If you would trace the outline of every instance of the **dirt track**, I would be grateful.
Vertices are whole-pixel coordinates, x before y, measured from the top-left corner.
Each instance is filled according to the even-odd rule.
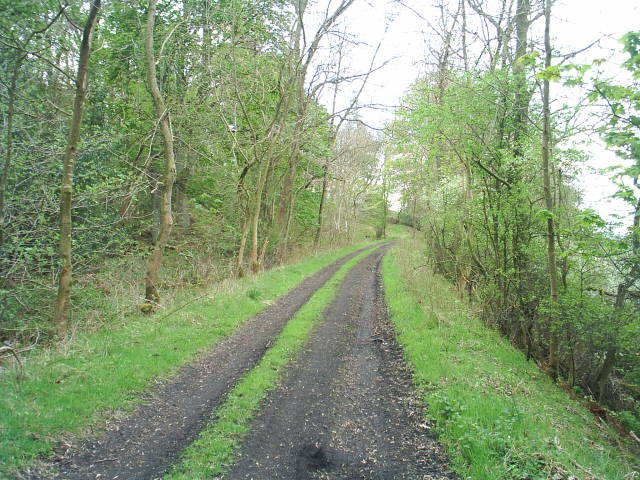
[[[280,387],[271,394],[254,422],[240,452],[238,462],[226,478],[264,480],[349,479],[385,480],[398,479],[457,479],[447,468],[446,460],[424,420],[423,409],[412,395],[411,380],[387,319],[379,268],[381,259],[388,247],[383,247],[367,257],[350,271],[320,326],[316,328],[300,357],[289,369]]]
[[[182,369],[176,377],[150,394],[143,405],[126,417],[110,423],[104,436],[87,440],[79,445],[59,447],[54,466],[61,473],[57,476],[50,472],[30,477],[45,480],[56,478],[73,480],[96,479],[114,479],[138,480],[159,478],[176,460],[184,448],[192,442],[208,420],[212,411],[224,400],[224,396],[243,374],[257,363],[284,326],[308,300],[343,264],[369,247],[366,247],[341,258],[307,278],[291,291],[280,298],[256,316],[250,319],[230,336],[203,355],[194,363]]]
[[[446,460],[423,418],[421,402],[413,396],[411,380],[387,319],[379,268],[382,257],[389,245],[372,252],[348,273],[335,299],[327,310],[296,361],[288,367],[280,386],[272,391],[253,423],[227,479],[277,480],[333,479],[337,480],[458,479],[448,470]],[[178,458],[183,449],[192,442],[230,389],[245,372],[256,364],[289,319],[340,267],[361,250],[342,258],[308,278],[260,314],[248,321],[233,334],[148,397],[147,402],[125,418],[114,422],[104,436],[60,451],[54,465],[61,471],[57,477],[49,473],[31,478],[152,480],[161,477]]]

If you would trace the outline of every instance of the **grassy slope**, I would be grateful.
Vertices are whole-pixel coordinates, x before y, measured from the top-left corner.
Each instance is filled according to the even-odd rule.
[[[336,259],[357,249],[361,245],[319,255],[296,265],[271,270],[254,277],[234,281],[222,288],[212,288],[209,295],[194,302],[172,315],[136,316],[127,318],[120,328],[104,328],[95,332],[78,335],[53,349],[37,352],[29,358],[21,382],[16,383],[14,372],[7,372],[0,377],[0,478],[23,468],[38,457],[50,454],[53,445],[67,435],[74,435],[90,425],[96,425],[110,410],[131,408],[141,392],[157,378],[166,377],[196,356],[198,352],[224,338],[245,320],[263,310],[268,302],[287,292],[304,278]]]
[[[391,316],[408,361],[414,368],[416,385],[423,390],[430,417],[435,421],[441,440],[447,448],[455,468],[464,478],[493,480],[500,479],[569,479],[571,474],[583,479],[629,479],[639,462],[622,445],[614,432],[597,424],[594,417],[578,402],[571,399],[545,375],[497,333],[484,327],[464,303],[460,302],[448,283],[434,275],[424,265],[425,259],[415,247],[407,243],[387,253],[383,266],[385,288]]]
[[[257,366],[246,374],[228,395],[227,399],[213,414],[211,423],[202,431],[197,439],[185,451],[181,460],[165,478],[169,480],[191,480],[211,478],[224,472],[227,466],[233,462],[233,453],[238,448],[243,437],[248,432],[249,423],[259,410],[262,401],[270,390],[276,385],[284,368],[298,353],[316,322],[334,297],[342,281],[350,269],[365,256],[372,252],[366,251],[348,262],[320,289],[311,298],[285,327],[274,344],[266,353]]]

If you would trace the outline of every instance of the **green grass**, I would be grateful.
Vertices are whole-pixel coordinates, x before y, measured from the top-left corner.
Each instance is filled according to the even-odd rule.
[[[271,270],[254,277],[230,281],[225,285],[212,288],[209,294],[169,316],[162,312],[152,316],[137,315],[126,318],[118,328],[103,328],[94,332],[78,334],[51,349],[38,351],[27,358],[22,380],[18,383],[12,368],[0,377],[0,477],[13,475],[41,457],[50,455],[56,442],[79,435],[115,411],[131,409],[143,391],[159,378],[166,378],[204,349],[226,337],[245,320],[263,310],[270,301],[284,294],[306,277],[336,259],[362,246],[358,245],[318,255],[296,265]]]
[[[399,224],[395,224],[389,223],[386,227],[387,238],[391,240],[402,239],[408,239],[412,237],[414,230],[410,227],[403,225]]]
[[[638,478],[632,473],[639,463],[613,431],[596,423],[595,418],[576,400],[571,399],[534,365],[497,333],[484,327],[466,304],[460,301],[447,282],[431,273],[426,267],[416,267],[426,263],[420,253],[408,243],[389,252],[385,258],[383,268],[386,297],[399,340],[414,371],[414,379],[428,406],[428,412],[450,456],[454,468],[463,478],[492,480],[501,479],[595,479],[618,480]]]
[[[169,480],[195,480],[211,478],[224,472],[234,459],[234,454],[242,439],[249,429],[249,423],[259,410],[262,401],[270,390],[276,385],[284,368],[296,355],[303,345],[309,333],[328,305],[335,296],[339,286],[350,269],[365,256],[371,253],[367,250],[348,262],[320,289],[311,298],[285,327],[275,343],[266,353],[257,366],[246,374],[228,395],[227,399],[213,414],[211,423],[203,429],[199,436],[184,452],[181,460],[164,479]]]

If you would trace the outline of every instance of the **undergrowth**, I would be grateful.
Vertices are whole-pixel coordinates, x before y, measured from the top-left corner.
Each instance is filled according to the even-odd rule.
[[[139,313],[139,305],[144,302],[143,282],[151,245],[141,240],[132,243],[118,252],[102,252],[103,256],[90,262],[81,260],[75,265],[70,316],[70,329],[74,332],[94,331],[104,327],[112,327]],[[167,310],[195,296],[206,293],[211,285],[235,277],[235,244],[220,239],[225,236],[210,224],[196,221],[191,232],[178,228],[173,231],[171,245],[165,251],[159,285],[162,297],[162,306]],[[0,277],[0,342],[6,342],[18,350],[52,341],[54,330],[51,320],[57,288],[57,270],[47,273],[30,272],[10,281]],[[295,264],[319,252],[310,240],[290,245],[285,264]],[[321,245],[319,251],[336,250],[368,239],[373,240],[373,233],[366,237],[363,232],[355,241],[340,237]],[[265,267],[270,268],[275,266],[267,255]]]
[[[314,325],[334,297],[343,279],[351,268],[371,252],[365,251],[343,265],[329,281],[316,292],[285,327],[274,344],[265,354],[257,366],[247,373],[229,393],[225,401],[213,414],[211,423],[201,431],[197,439],[184,451],[181,461],[175,465],[170,473],[163,478],[167,480],[193,480],[208,479],[225,472],[226,468],[233,462],[234,454],[242,439],[249,429],[249,423],[258,411],[262,401],[270,390],[274,388],[284,368],[298,353]]]
[[[407,360],[414,370],[414,380],[428,406],[428,412],[450,456],[454,469],[465,478],[477,480],[517,479],[522,480],[549,480],[578,479],[627,480],[639,478],[638,459],[614,431],[604,426],[576,400],[572,399],[496,332],[485,328],[466,303],[460,301],[450,284],[430,271],[417,243],[404,242],[403,247],[393,249],[387,254],[383,263],[384,284],[391,317]]]
[[[83,430],[97,424],[115,410],[130,409],[140,397],[140,393],[159,378],[166,378],[205,349],[227,336],[245,320],[261,311],[274,299],[285,293],[306,277],[336,259],[362,246],[358,245],[312,257],[299,264],[270,270],[257,276],[219,283],[172,314],[161,312],[151,316],[137,315],[119,319],[118,326],[104,326],[92,332],[81,332],[50,348],[35,351],[23,360],[25,366],[15,364],[0,376],[0,477],[15,474],[41,457],[50,455],[56,442],[81,435]]]

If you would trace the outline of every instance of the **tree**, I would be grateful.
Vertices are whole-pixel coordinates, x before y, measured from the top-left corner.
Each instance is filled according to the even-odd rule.
[[[295,106],[295,118],[294,135],[289,164],[284,178],[276,221],[280,245],[281,256],[286,252],[288,239],[291,214],[295,200],[293,184],[300,159],[300,153],[302,145],[302,136],[305,125],[305,119],[311,100],[316,100],[305,92],[305,83],[311,65],[315,58],[321,43],[338,20],[352,4],[355,0],[341,0],[330,15],[325,16],[308,46],[303,36],[304,28],[304,17],[307,7],[307,1],[303,0],[296,3],[295,8],[296,24],[293,42],[292,56],[293,64],[291,83],[291,92],[286,94],[294,96],[291,101]],[[318,89],[317,85],[311,84],[310,89]]]
[[[67,329],[73,266],[72,259],[72,205],[74,165],[80,136],[80,131],[87,88],[89,63],[91,52],[91,43],[100,5],[102,0],[92,0],[88,17],[83,30],[82,41],[80,48],[76,81],[76,91],[73,111],[63,164],[64,168],[62,181],[60,207],[60,232],[59,249],[61,261],[61,268],[54,317],[54,322],[58,333],[63,333]]]
[[[157,123],[159,124],[163,140],[164,170],[161,185],[160,226],[159,233],[154,245],[147,267],[145,279],[145,300],[153,305],[158,305],[160,298],[157,288],[157,279],[159,270],[161,266],[164,250],[168,242],[173,223],[172,210],[172,195],[176,174],[176,165],[174,153],[173,134],[171,130],[170,117],[157,81],[156,72],[156,60],[154,50],[154,37],[153,39],[157,0],[149,0],[147,20],[144,32],[148,87],[154,102]]]
[[[617,173],[616,180],[619,187],[616,196],[628,203],[632,210],[632,224],[624,242],[627,251],[619,272],[621,276],[615,295],[614,307],[618,315],[622,315],[630,290],[640,279],[640,86],[637,81],[640,77],[640,32],[629,32],[623,37],[624,51],[629,54],[629,58],[623,65],[632,75],[634,82],[629,85],[618,85],[603,81],[596,82],[593,94],[591,96],[592,100],[604,99],[609,109],[607,116],[608,124],[600,129],[608,146],[614,149],[619,156],[633,163]],[[618,342],[610,341],[601,365],[592,377],[591,382],[594,393],[601,399],[605,393],[606,385],[615,365],[619,347]]]
[[[423,215],[419,222],[424,224],[437,271],[447,276],[472,298],[480,300],[486,321],[527,351],[528,357],[546,357],[551,349],[550,325],[534,321],[542,312],[544,271],[540,267],[548,256],[549,241],[555,247],[556,230],[542,237],[547,240],[542,244],[535,228],[548,229],[547,218],[553,219],[553,199],[565,178],[557,178],[551,159],[551,151],[554,132],[547,96],[531,110],[533,75],[531,67],[535,62],[536,53],[527,53],[529,28],[539,16],[528,1],[502,3],[497,12],[487,11],[494,6],[468,2],[478,17],[462,20],[468,27],[481,21],[486,27],[480,50],[455,45],[456,37],[445,31],[440,32],[442,47],[434,52],[434,71],[415,84],[396,123],[401,136],[398,153],[409,158],[400,164],[415,169],[416,162],[425,166],[417,170],[426,172],[427,186],[420,195],[430,215]],[[458,11],[442,17],[455,19],[464,13],[457,1],[453,6]],[[407,192],[415,189],[412,179],[401,180]],[[454,52],[462,52],[462,66],[456,65]],[[544,131],[542,143],[537,135],[540,130]],[[478,66],[474,70],[463,67],[470,64]],[[551,209],[543,202],[551,199]],[[468,56],[479,51],[476,59]],[[548,188],[545,193],[545,171]]]
[[[360,97],[371,75],[376,69],[375,64],[382,42],[379,43],[373,55],[368,69],[363,75],[362,81],[358,90],[347,107],[341,112],[338,111],[337,102],[338,96],[343,78],[345,76],[343,64],[344,60],[346,41],[346,30],[338,38],[338,42],[332,49],[337,50],[335,57],[335,71],[332,79],[326,83],[333,83],[333,91],[330,115],[331,131],[329,140],[329,144],[332,150],[331,154],[326,156],[322,165],[322,175],[321,194],[318,209],[316,231],[314,237],[314,246],[318,247],[323,228],[324,216],[323,216],[329,185],[331,165],[335,162],[336,151],[335,153],[336,140],[338,133],[353,112],[357,110]]]
[[[556,237],[555,230],[553,198],[551,188],[551,171],[550,162],[552,141],[551,136],[550,92],[550,80],[549,75],[543,74],[543,122],[542,145],[542,171],[544,183],[544,195],[546,211],[547,239],[547,262],[548,266],[550,299],[553,307],[558,303],[558,284],[555,245]],[[551,376],[555,379],[559,373],[559,333],[553,320],[551,326],[548,364]],[[544,66],[546,70],[551,68],[552,51],[550,37],[551,0],[545,0],[545,61]],[[551,311],[553,317],[555,312]]]

